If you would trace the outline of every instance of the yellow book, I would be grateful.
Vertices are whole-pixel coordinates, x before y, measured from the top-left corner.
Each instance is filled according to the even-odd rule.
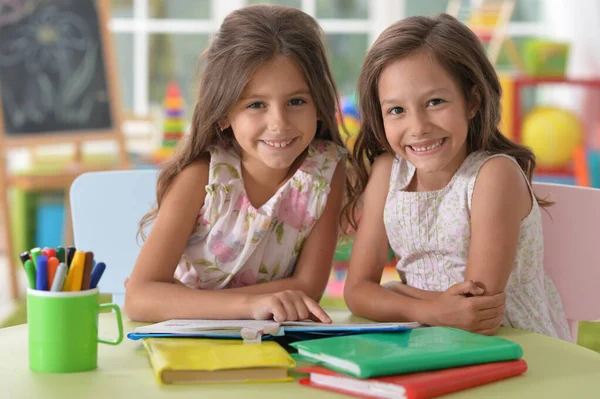
[[[277,342],[248,343],[244,344],[242,340],[225,339],[169,338],[145,338],[143,343],[149,355],[149,359],[158,381],[165,384],[182,383],[217,382],[254,382],[283,381],[292,380],[288,375],[288,369],[295,366],[295,360]]]

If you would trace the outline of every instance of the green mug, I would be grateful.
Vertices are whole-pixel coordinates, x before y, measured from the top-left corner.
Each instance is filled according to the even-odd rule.
[[[86,371],[97,368],[97,353],[98,343],[117,345],[123,340],[123,330],[121,314],[118,306],[114,304],[99,304],[99,292],[98,288],[83,291],[67,292],[53,292],[36,290],[29,288],[27,292],[27,314],[29,337],[29,365],[31,370],[40,372],[55,373],[64,373]],[[118,338],[114,340],[106,340],[98,338],[98,317],[99,311],[104,309],[112,309],[116,314],[118,325]]]

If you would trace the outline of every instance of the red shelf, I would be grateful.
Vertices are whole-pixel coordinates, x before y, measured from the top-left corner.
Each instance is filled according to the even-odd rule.
[[[589,87],[596,88],[600,88],[600,79],[573,79],[561,77],[557,78],[551,77],[542,77],[518,76],[513,78],[513,85],[514,85],[512,102],[513,112],[512,128],[513,140],[517,142],[521,142],[522,113],[521,106],[521,88],[542,85],[568,85]]]

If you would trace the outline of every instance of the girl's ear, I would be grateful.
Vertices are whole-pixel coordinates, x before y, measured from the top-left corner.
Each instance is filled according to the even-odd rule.
[[[226,119],[224,120],[219,122],[219,129],[222,131],[230,127],[231,125],[228,119]]]
[[[481,103],[481,95],[477,87],[473,86],[471,90],[468,103],[469,107],[468,112],[468,118],[469,120],[473,118],[477,113],[480,107]]]

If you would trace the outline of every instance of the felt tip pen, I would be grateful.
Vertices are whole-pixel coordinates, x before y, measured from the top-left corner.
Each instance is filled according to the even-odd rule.
[[[42,255],[37,257],[36,278],[36,290],[47,291],[48,289],[48,269],[47,264],[48,260],[46,256]]]
[[[94,268],[92,272],[90,284],[90,289],[93,289],[97,287],[100,280],[105,270],[106,266],[104,262],[98,262]]]
[[[59,262],[58,258],[57,258],[53,256],[49,258],[47,263],[48,267],[48,285],[49,289],[52,286],[58,266],[60,262]]]
[[[93,252],[87,251],[89,252],[85,252],[85,261],[82,278],[81,287],[81,291],[90,289],[91,276],[93,265],[93,260],[94,256]]]
[[[85,254],[83,251],[77,250],[74,256],[67,276],[67,280],[65,284],[64,291],[80,291],[81,289],[83,274],[85,266]]]
[[[31,259],[30,256],[29,251],[23,251],[19,256],[21,261],[23,265],[24,266],[25,266],[25,262],[30,259]]]
[[[67,248],[66,257],[66,264],[69,269],[71,267],[72,261],[76,251],[76,248],[72,246],[71,246]]]
[[[41,254],[41,249],[38,247],[37,247],[30,250],[31,257],[32,261],[33,259],[34,265],[37,269],[37,259]]]
[[[60,263],[62,263],[66,262],[65,252],[65,248],[61,246],[57,246],[59,247],[56,247],[56,256]]]
[[[34,261],[30,259],[25,262],[24,267],[27,276],[29,288],[34,289],[36,289],[36,271]]]
[[[59,292],[63,290],[63,288],[65,281],[67,275],[68,269],[65,263],[63,262],[59,264],[55,274],[51,288],[51,291],[55,292]]]

